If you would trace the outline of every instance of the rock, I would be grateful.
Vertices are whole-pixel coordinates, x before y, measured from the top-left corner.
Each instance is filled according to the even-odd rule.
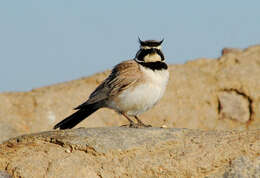
[[[223,55],[231,53],[240,53],[243,51],[241,49],[235,48],[223,48],[221,54]]]
[[[238,93],[240,92],[229,90],[231,91],[226,90],[228,91],[223,91],[218,93],[219,103],[219,115],[220,113],[222,119],[229,119],[234,120],[238,122],[245,123],[249,122],[251,118],[251,108],[252,103],[250,99],[242,94]]]
[[[200,59],[188,62],[182,65],[172,65],[169,67],[170,71],[170,80],[165,94],[161,101],[151,110],[139,116],[143,122],[157,127],[176,128],[186,128],[208,130],[226,130],[230,129],[247,130],[255,129],[260,127],[260,46],[252,46],[247,49],[236,52],[227,52],[219,58],[214,60],[210,59]],[[89,95],[95,88],[110,73],[107,71],[93,76],[37,89],[27,92],[0,93],[0,142],[9,138],[23,134],[49,130],[58,122],[73,112],[73,108],[85,101]],[[127,120],[110,109],[101,109],[82,122],[76,127],[98,127],[119,126],[127,124]]]
[[[260,158],[259,156],[253,161],[246,157],[242,157],[238,158],[231,162],[231,166],[229,167],[227,171],[224,172],[223,177],[227,178],[242,177],[260,177]]]
[[[260,177],[259,171],[260,163],[259,157],[260,153],[260,129],[256,130],[242,131],[204,131],[184,129],[147,128],[143,129],[123,128],[108,128],[83,128],[61,131],[52,131],[22,136],[15,138],[9,140],[0,145],[0,171],[5,171],[14,177],[103,177],[233,177]]]
[[[4,171],[0,171],[0,178],[11,178],[11,175],[10,175]]]

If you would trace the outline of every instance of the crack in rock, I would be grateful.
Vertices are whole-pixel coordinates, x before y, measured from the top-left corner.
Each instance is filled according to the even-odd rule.
[[[98,154],[102,155],[96,151],[93,147],[86,145],[76,145],[63,142],[56,138],[52,138],[45,140],[44,138],[42,141],[57,145],[58,145],[66,149],[65,151],[68,153],[70,153],[74,151],[82,151],[86,153],[89,153],[95,156],[100,155]]]

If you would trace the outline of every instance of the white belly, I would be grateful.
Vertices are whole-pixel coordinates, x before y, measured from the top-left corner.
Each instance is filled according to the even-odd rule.
[[[133,88],[131,88],[131,87],[124,91],[118,96],[116,100],[118,102],[112,102],[110,105],[111,108],[117,110],[118,112],[122,112],[128,114],[126,115],[134,116],[138,115],[148,110],[154,106],[160,99],[163,95],[165,91],[169,76],[169,74],[167,70],[161,71],[151,71],[153,70],[142,68],[144,69],[142,69],[147,79],[144,83],[141,83]]]

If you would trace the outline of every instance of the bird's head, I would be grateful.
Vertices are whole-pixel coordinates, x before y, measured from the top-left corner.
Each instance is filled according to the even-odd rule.
[[[142,41],[139,37],[140,48],[136,55],[135,60],[137,60],[139,62],[153,62],[164,61],[164,56],[161,50],[161,45],[163,41],[164,40],[159,41],[153,40]]]

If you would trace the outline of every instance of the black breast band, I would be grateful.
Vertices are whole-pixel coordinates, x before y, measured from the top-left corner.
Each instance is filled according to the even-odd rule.
[[[159,61],[155,62],[145,62],[147,63],[143,62],[138,62],[139,64],[143,66],[152,70],[164,70],[168,69],[168,67],[166,63]]]

